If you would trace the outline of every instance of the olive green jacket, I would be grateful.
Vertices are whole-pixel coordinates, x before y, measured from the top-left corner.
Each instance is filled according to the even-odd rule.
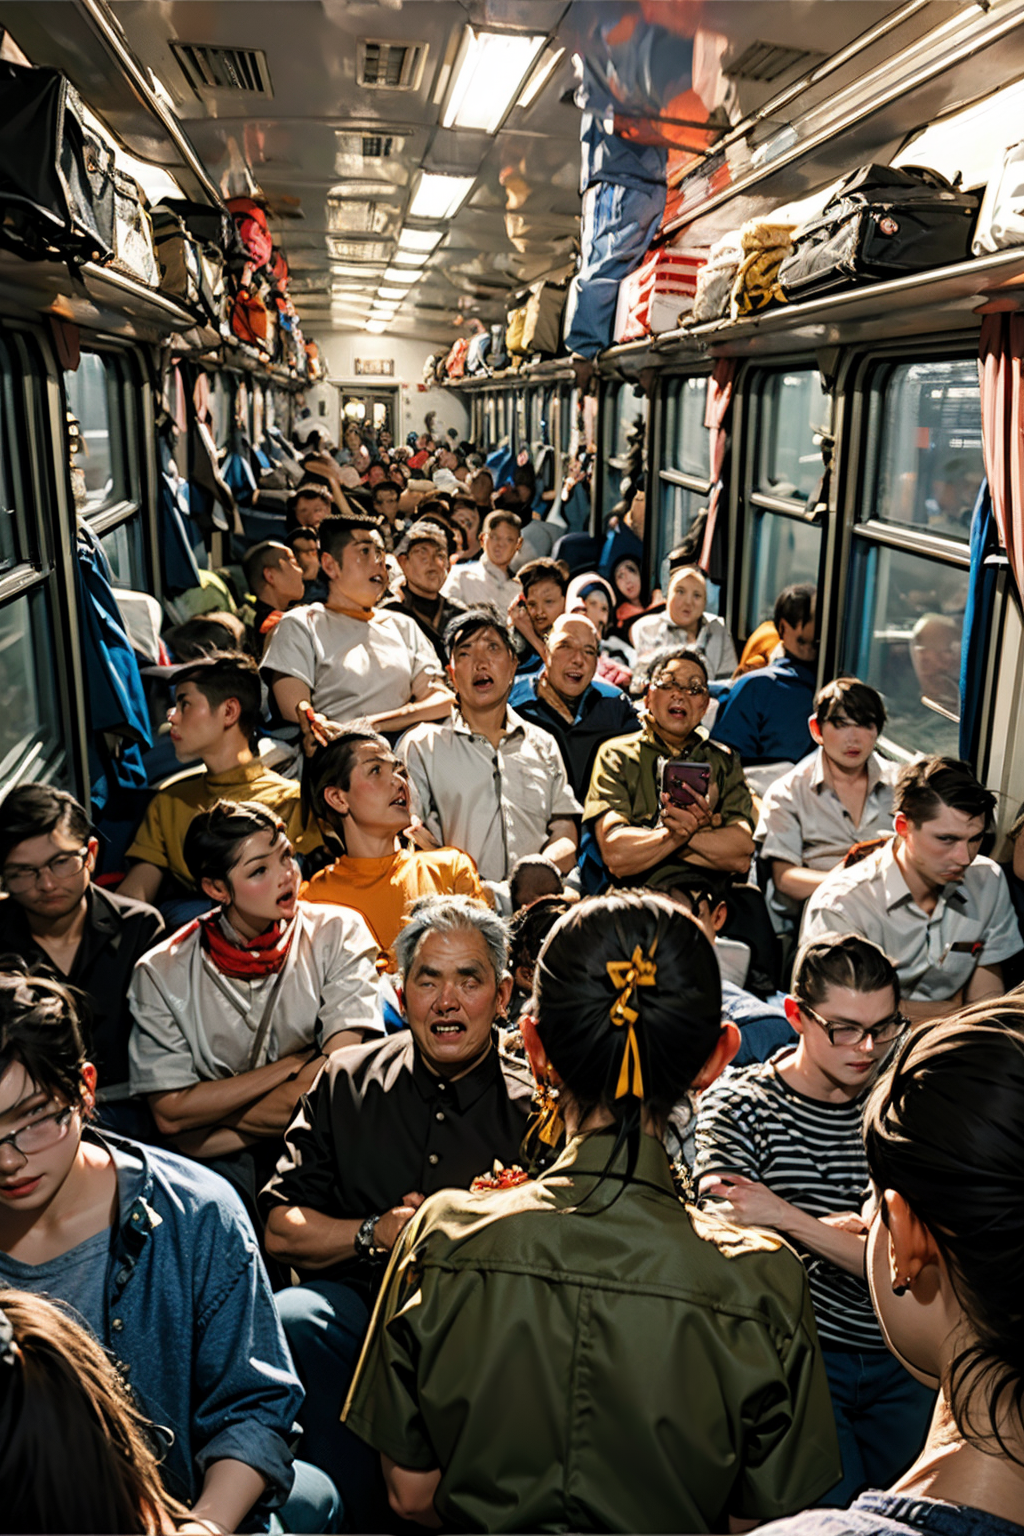
[[[576,1138],[541,1178],[505,1191],[441,1192],[423,1205],[394,1253],[343,1417],[359,1435],[406,1469],[443,1469],[435,1504],[447,1530],[697,1532],[723,1529],[727,1514],[764,1520],[805,1508],[839,1479],[840,1467],[832,1410],[803,1267],[779,1237],[757,1230],[738,1230],[680,1203],[662,1144],[643,1134],[634,1179],[599,1178],[614,1145],[608,1133]]]

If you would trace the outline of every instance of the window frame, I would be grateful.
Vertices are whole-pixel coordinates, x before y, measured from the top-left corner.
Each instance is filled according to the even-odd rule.
[[[741,439],[741,468],[738,483],[737,515],[742,553],[739,588],[735,609],[732,613],[734,632],[740,647],[763,619],[753,619],[750,610],[755,584],[754,555],[758,542],[758,522],[766,516],[778,517],[819,530],[820,538],[816,584],[820,594],[827,546],[825,518],[820,514],[818,505],[776,495],[759,489],[757,483],[761,461],[765,421],[764,398],[761,386],[769,376],[797,372],[812,372],[822,382],[820,368],[814,354],[797,354],[790,358],[760,361],[746,369],[737,384],[742,396],[742,412],[735,426]],[[824,430],[833,430],[837,406],[836,390],[833,384],[827,392],[830,403],[830,422]]]
[[[856,639],[848,619],[855,610],[855,590],[860,582],[858,548],[885,546],[935,560],[946,566],[970,571],[970,543],[912,525],[861,517],[869,485],[876,483],[881,457],[885,411],[871,415],[872,374],[881,367],[912,363],[977,360],[976,341],[958,334],[915,339],[913,353],[908,352],[906,340],[863,350],[851,359],[843,385],[850,417],[847,447],[842,456],[846,477],[843,493],[843,532],[834,589],[839,595],[834,672],[846,669]],[[981,742],[988,741],[990,717],[993,705],[992,680],[1001,650],[1006,607],[1005,598],[997,601],[993,625],[985,640],[984,670],[987,679],[980,734]],[[918,756],[918,748],[909,748],[883,732],[878,743],[885,753],[901,763]]]
[[[652,405],[655,423],[653,440],[657,448],[651,459],[658,466],[656,475],[651,475],[648,496],[649,556],[650,568],[647,573],[651,587],[660,585],[661,569],[671,546],[664,537],[666,508],[678,490],[708,499],[712,488],[710,473],[710,433],[708,437],[707,474],[702,479],[671,464],[670,433],[673,423],[669,397],[673,390],[681,394],[686,381],[699,377],[710,383],[711,374],[709,369],[693,369],[662,375]],[[720,601],[724,601],[724,588]]]

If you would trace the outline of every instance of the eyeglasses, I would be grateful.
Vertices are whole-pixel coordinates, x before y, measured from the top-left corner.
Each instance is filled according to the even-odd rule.
[[[683,683],[678,681],[669,674],[662,674],[659,677],[651,678],[649,686],[660,691],[674,692],[688,695],[694,698],[700,698],[708,695],[709,690],[706,684],[697,682]]]
[[[88,846],[77,851],[60,853],[39,867],[16,866],[3,870],[2,877],[4,886],[12,892],[32,889],[47,872],[52,879],[59,882],[71,878],[83,868],[89,853]]]
[[[831,1044],[837,1046],[847,1046],[858,1045],[868,1036],[878,1043],[886,1043],[895,1039],[909,1024],[909,1019],[899,1011],[869,1027],[863,1027],[852,1024],[836,1024],[823,1018],[804,1001],[797,999],[799,1008],[819,1025],[828,1036]]]
[[[66,1106],[60,1110],[32,1121],[18,1131],[0,1138],[0,1149],[7,1145],[11,1146],[24,1158],[46,1150],[63,1140],[67,1133],[74,1107]]]

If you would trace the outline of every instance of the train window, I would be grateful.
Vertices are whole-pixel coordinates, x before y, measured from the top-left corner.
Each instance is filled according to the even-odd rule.
[[[110,565],[114,586],[137,591],[146,590],[146,573],[141,518],[135,516],[117,525],[101,537],[100,544]]]
[[[0,344],[0,571],[8,569],[24,558],[23,544],[14,486],[13,460],[16,451],[14,425],[16,418],[11,361],[7,349]]]
[[[228,447],[233,417],[233,390],[223,375],[215,374],[210,377],[210,390],[209,407],[211,419],[211,431],[217,448]]]
[[[762,621],[771,617],[777,595],[785,586],[800,582],[818,583],[821,540],[821,528],[814,523],[780,514],[764,513],[754,519],[754,543],[750,561],[751,583],[747,614],[748,634]]]
[[[609,387],[604,396],[604,456],[602,498],[602,515],[606,518],[620,498],[620,484],[629,457],[638,439],[642,450],[647,417],[647,399],[636,392],[632,384],[622,383]]]
[[[705,375],[687,378],[670,380],[665,395],[665,460],[666,466],[707,483],[709,472],[709,436],[704,424],[707,396],[708,379]]]
[[[962,626],[968,586],[968,566],[858,536],[854,541],[845,653],[842,659],[843,670],[854,673],[882,692],[888,710],[885,740],[903,753],[923,752],[959,756],[959,685]]]
[[[63,776],[64,750],[58,745],[63,739],[54,680],[56,671],[48,593],[41,585],[0,607],[0,782],[11,783],[15,777],[44,778]]]
[[[763,494],[805,504],[820,482],[823,470],[822,454],[815,440],[817,432],[828,427],[830,416],[830,400],[823,390],[816,369],[780,371],[766,375],[761,389],[759,402],[760,418],[758,466],[755,485]]]
[[[966,358],[880,365],[871,372],[869,388],[869,440],[879,444],[872,473],[865,477],[861,512],[864,519],[917,528],[958,540],[968,540],[974,503],[984,475],[982,452],[980,394],[976,360]]]
[[[126,397],[120,360],[112,355],[82,352],[78,370],[64,374],[69,409],[79,424],[83,447],[76,464],[84,471],[85,501],[81,509],[86,517],[92,517],[129,499],[129,480],[124,422]]]

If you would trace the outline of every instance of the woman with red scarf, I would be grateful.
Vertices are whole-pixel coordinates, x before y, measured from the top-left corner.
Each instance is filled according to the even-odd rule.
[[[299,1097],[312,1083],[325,1055],[382,1031],[376,996],[376,943],[361,916],[346,908],[311,905],[298,899],[299,872],[281,819],[263,805],[222,801],[194,818],[184,840],[184,857],[197,887],[216,904],[213,910],[183,927],[139,960],[128,992],[134,1023],[129,1049],[133,1092],[148,1095],[157,1126],[181,1152],[213,1164],[250,1199],[276,1159],[277,1146]]]

